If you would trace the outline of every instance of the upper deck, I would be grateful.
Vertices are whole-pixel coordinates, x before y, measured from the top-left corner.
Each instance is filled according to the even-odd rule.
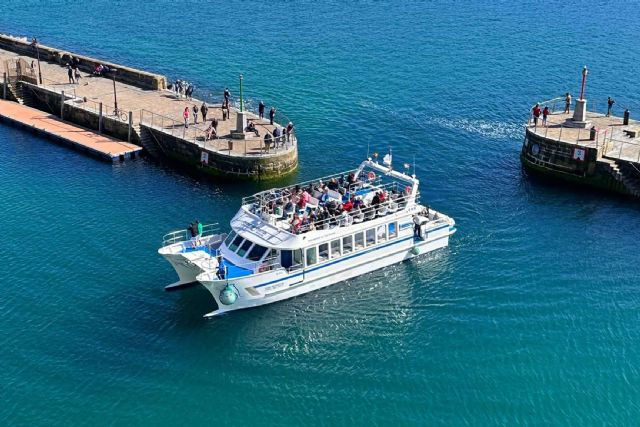
[[[367,159],[356,169],[286,187],[267,190],[243,199],[241,209],[230,224],[235,231],[245,231],[260,239],[269,246],[276,247],[296,236],[314,231],[328,230],[358,224],[401,211],[415,204],[419,196],[418,187],[419,182],[416,178]]]
[[[541,110],[547,105],[551,111],[547,121],[547,126],[542,125],[542,115],[538,120],[537,127],[534,123],[531,111],[527,127],[527,131],[543,138],[583,147],[596,148],[600,156],[634,162],[640,162],[640,122],[633,120],[629,120],[628,125],[624,124],[623,118],[612,115],[606,116],[606,104],[603,112],[598,112],[595,104],[592,108],[588,102],[586,107],[592,110],[587,112],[587,121],[591,123],[588,129],[572,126],[573,108],[570,113],[564,113],[564,98],[556,98],[551,100],[539,103]],[[591,127],[595,127],[595,136],[591,139]]]

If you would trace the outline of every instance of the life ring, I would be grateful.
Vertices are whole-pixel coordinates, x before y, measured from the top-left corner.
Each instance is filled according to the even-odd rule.
[[[407,195],[411,194],[412,191],[412,187],[411,186],[407,186],[406,188],[405,186],[405,192]]]
[[[374,180],[376,176],[375,172],[371,171],[367,174],[367,176],[369,181],[370,181]]]

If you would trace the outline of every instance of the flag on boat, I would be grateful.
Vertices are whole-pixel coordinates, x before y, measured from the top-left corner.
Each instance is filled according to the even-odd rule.
[[[383,159],[383,164],[390,166],[391,166],[392,160],[392,156],[389,152],[389,154],[386,154]]]

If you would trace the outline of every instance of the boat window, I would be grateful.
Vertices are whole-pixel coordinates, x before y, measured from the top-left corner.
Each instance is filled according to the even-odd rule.
[[[377,238],[378,242],[382,242],[386,241],[386,233],[387,229],[386,225],[381,225],[377,227]]]
[[[302,268],[303,264],[303,249],[293,250],[293,257],[294,265],[292,265],[291,269],[295,269]]]
[[[322,262],[328,260],[329,256],[329,246],[328,242],[323,244],[319,245],[319,256],[320,262]]]
[[[388,236],[390,240],[397,237],[397,223],[395,222],[388,224]]]
[[[229,246],[228,246],[231,251],[235,252],[238,248],[244,239],[239,235],[238,234]]]
[[[342,242],[343,254],[348,254],[352,252],[353,250],[353,236],[349,236],[343,237]]]
[[[341,254],[340,239],[336,239],[331,242],[331,258],[333,259],[339,257]]]
[[[371,228],[371,229],[366,230],[366,243],[367,247],[371,246],[375,244],[375,228]]]
[[[247,252],[249,249],[253,244],[254,243],[248,240],[245,240],[243,244],[241,245],[239,251],[238,249],[237,253],[240,257],[244,257]]]
[[[256,243],[248,254],[246,258],[252,261],[259,261],[267,250],[268,249],[257,244]]]
[[[237,234],[232,230],[228,235],[224,242],[227,247],[229,247],[232,241],[233,241]]]
[[[311,247],[306,250],[306,265],[309,266],[313,265],[317,263],[317,248],[315,247]]]
[[[363,249],[364,247],[364,233],[362,232],[360,232],[355,234],[355,249],[358,250]]]

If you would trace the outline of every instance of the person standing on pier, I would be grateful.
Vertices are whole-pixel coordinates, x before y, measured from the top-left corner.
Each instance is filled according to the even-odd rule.
[[[225,106],[227,109],[228,111],[230,100],[230,92],[228,88],[225,88],[224,93],[224,102]]]
[[[185,128],[188,128],[189,114],[189,108],[187,107],[186,106],[183,112],[184,124]]]
[[[206,122],[207,119],[208,107],[204,101],[203,100],[202,106],[201,104],[200,110],[202,114],[202,118],[203,122]]]
[[[263,101],[260,101],[259,106],[259,117],[260,119],[264,119],[264,117],[265,105]]]
[[[570,113],[571,100],[572,100],[571,96],[569,92],[567,92],[565,96],[565,106],[564,113]]]
[[[533,122],[535,127],[537,127],[538,119],[539,119],[541,112],[541,108],[540,110],[539,104],[536,104],[533,109],[532,111],[533,115]]]
[[[611,111],[614,104],[615,104],[615,100],[610,97],[608,97],[607,106],[608,104],[607,112],[606,116],[608,117],[611,115]]]
[[[270,124],[273,125],[274,123],[274,119],[276,111],[276,108],[272,106],[269,113],[270,120]]]
[[[292,122],[289,122],[287,127],[286,130],[286,136],[287,142],[290,142],[291,134],[293,130],[293,126],[294,127]]]
[[[193,112],[193,116],[194,124],[197,124],[198,116],[198,109],[196,105],[194,104],[192,108]]]
[[[67,68],[69,83],[71,84],[75,84],[73,73],[73,70],[70,63],[67,64]]]
[[[548,106],[545,106],[545,107],[542,112],[543,119],[542,122],[543,127],[547,127],[547,120],[548,116],[550,113]]]

